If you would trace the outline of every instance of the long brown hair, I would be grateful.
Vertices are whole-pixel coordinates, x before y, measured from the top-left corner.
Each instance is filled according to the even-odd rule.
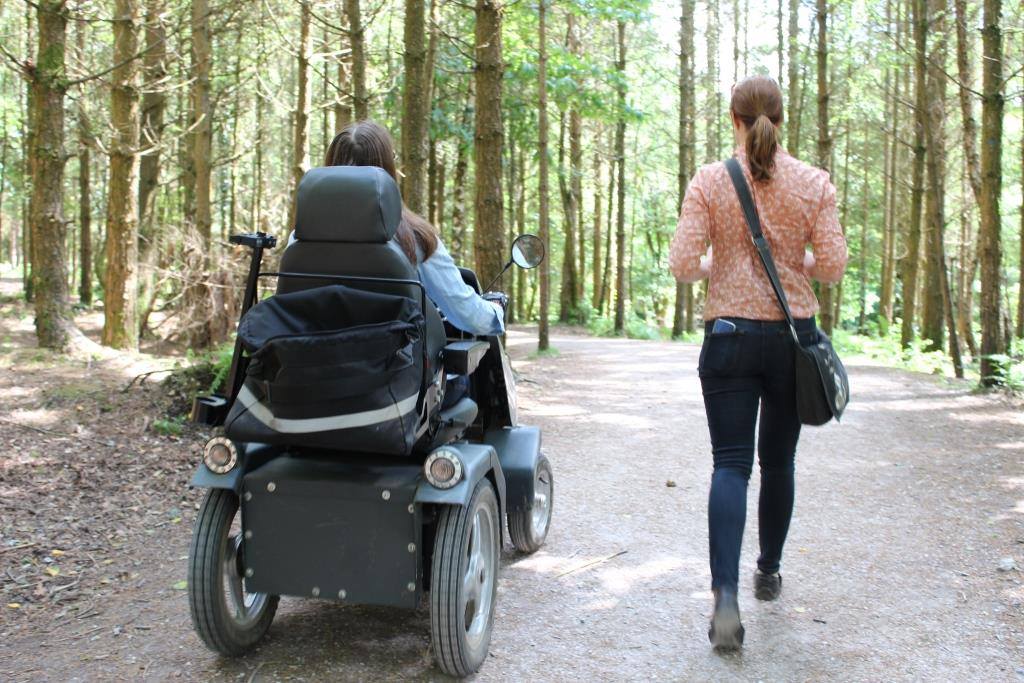
[[[376,122],[365,120],[350,123],[333,139],[328,148],[324,161],[324,166],[375,166],[383,169],[398,182],[393,141],[387,130]],[[403,202],[402,219],[396,232],[396,238],[403,251],[412,263],[417,263],[417,244],[423,254],[423,260],[429,258],[437,249],[439,238],[436,228],[423,218],[406,207]]]
[[[761,182],[770,181],[779,144],[777,127],[783,121],[783,102],[780,87],[774,79],[764,76],[751,76],[736,84],[733,88],[730,105],[730,110],[734,117],[743,123],[747,129],[745,149],[752,176],[755,181]]]

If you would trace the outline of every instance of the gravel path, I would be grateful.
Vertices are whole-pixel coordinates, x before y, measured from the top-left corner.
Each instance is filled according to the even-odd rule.
[[[555,472],[555,517],[547,545],[533,557],[505,553],[491,654],[477,681],[717,680],[945,680],[1024,681],[1024,581],[1005,561],[1024,567],[1024,418],[1019,401],[973,394],[968,386],[889,369],[850,364],[854,399],[841,426],[805,430],[797,458],[797,505],[783,566],[785,589],[778,603],[759,604],[751,595],[750,578],[756,551],[756,471],[751,484],[740,599],[748,641],[742,655],[713,655],[705,636],[710,607],[705,505],[711,467],[707,432],[695,369],[698,349],[691,345],[592,338],[559,332],[552,338],[559,355],[531,359],[532,335],[516,330],[509,338],[520,382],[521,420],[540,425]],[[0,620],[0,680],[439,680],[429,652],[429,618],[425,612],[345,607],[325,602],[285,600],[266,643],[244,661],[221,660],[206,651],[191,632],[185,593],[172,587],[183,575],[196,493],[166,492],[167,506],[182,506],[182,523],[162,527],[158,539],[128,528],[132,578],[99,602],[98,615],[83,619],[50,615]]]

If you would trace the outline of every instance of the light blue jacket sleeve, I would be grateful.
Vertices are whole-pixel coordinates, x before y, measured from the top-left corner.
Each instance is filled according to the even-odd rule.
[[[452,325],[459,329],[474,335],[495,335],[504,333],[504,318],[493,305],[479,296],[474,289],[465,283],[455,263],[443,244],[439,240],[437,250],[418,266],[418,273],[427,295],[437,306]]]

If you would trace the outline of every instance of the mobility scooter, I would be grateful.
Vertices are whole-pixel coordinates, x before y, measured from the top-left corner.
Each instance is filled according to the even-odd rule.
[[[443,672],[461,677],[475,672],[486,658],[491,637],[501,548],[506,535],[520,552],[535,552],[546,539],[552,512],[553,472],[541,449],[540,429],[517,424],[515,382],[500,337],[473,338],[450,327],[427,297],[414,268],[394,239],[403,206],[394,181],[380,168],[337,166],[311,169],[302,179],[297,195],[295,239],[283,252],[278,272],[261,272],[262,253],[277,241],[265,233],[235,235],[229,241],[253,250],[226,394],[197,397],[192,420],[216,428],[191,484],[209,489],[196,520],[189,556],[189,601],[194,628],[209,649],[235,657],[255,647],[271,624],[281,595],[328,599],[345,603],[415,608],[429,595],[433,654]],[[509,263],[530,269],[543,261],[545,245],[533,235],[516,238]],[[276,294],[258,302],[260,278],[277,278]],[[463,279],[480,292],[475,274],[463,269]]]

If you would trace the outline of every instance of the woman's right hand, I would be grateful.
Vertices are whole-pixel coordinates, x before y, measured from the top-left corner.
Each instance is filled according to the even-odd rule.
[[[712,247],[709,247],[707,253],[700,258],[700,269],[701,273],[704,278],[710,278],[713,265],[713,252]]]
[[[803,262],[803,273],[809,278],[813,277],[813,274],[816,262],[812,251],[805,251]]]

